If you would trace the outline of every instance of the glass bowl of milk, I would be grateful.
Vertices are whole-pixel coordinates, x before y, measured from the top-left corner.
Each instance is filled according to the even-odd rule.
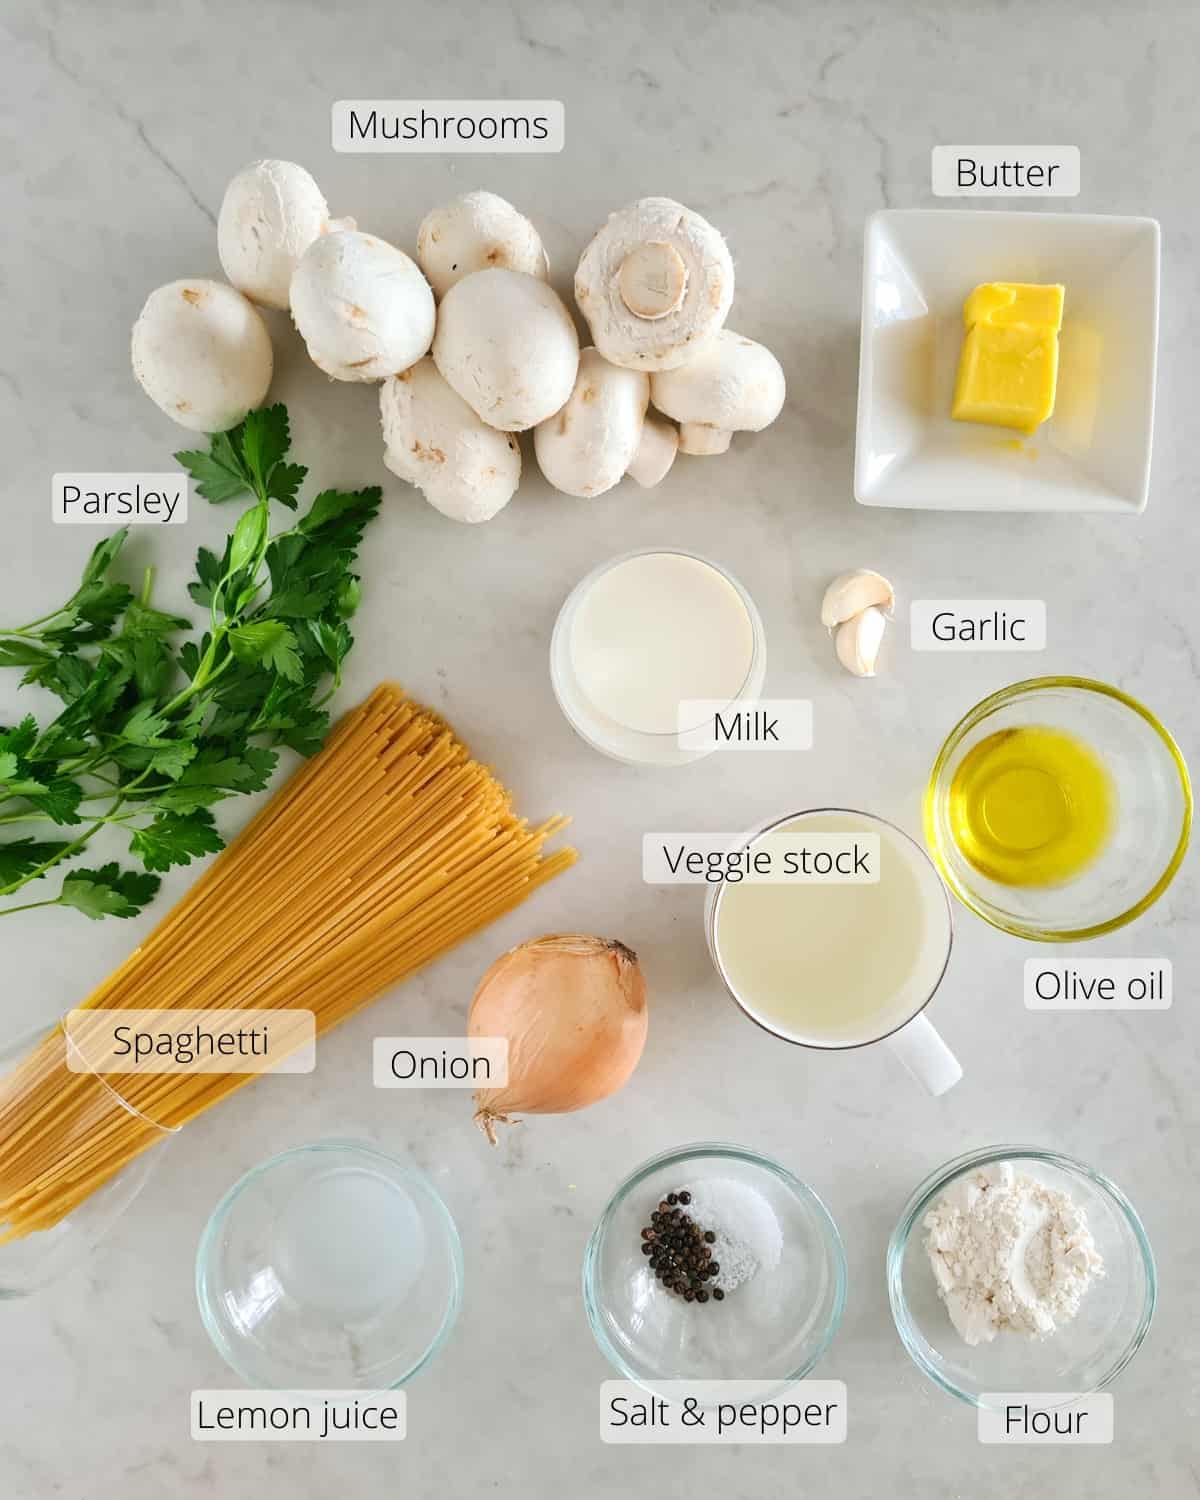
[[[762,620],[749,594],[729,572],[701,556],[673,549],[644,549],[612,559],[589,573],[568,596],[555,625],[550,650],[551,679],[559,705],[575,732],[592,747],[617,760],[638,765],[679,766],[711,753],[711,748],[691,748],[680,743],[681,732],[702,731],[717,711],[760,695],[765,677],[766,649]]]
[[[456,1321],[462,1297],[463,1257],[456,1225],[438,1192],[423,1174],[363,1141],[328,1140],[286,1151],[257,1166],[232,1187],[213,1212],[199,1245],[196,1267],[197,1297],[204,1326],[225,1362],[249,1385],[269,1389],[390,1389],[404,1384],[442,1348]]]

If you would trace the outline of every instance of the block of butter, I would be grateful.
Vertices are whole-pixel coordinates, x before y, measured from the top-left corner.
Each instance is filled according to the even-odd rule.
[[[963,305],[965,332],[951,414],[955,420],[990,424],[1031,433],[1054,412],[1058,365],[1058,335],[1061,327],[1064,296],[1064,286],[1000,282],[977,286]]]

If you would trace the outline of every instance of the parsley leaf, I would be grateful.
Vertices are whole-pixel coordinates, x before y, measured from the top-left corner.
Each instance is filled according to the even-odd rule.
[[[55,823],[64,826],[77,825],[83,821],[78,812],[84,793],[83,787],[77,782],[67,777],[56,777],[39,792],[25,794],[34,807],[43,812]]]
[[[130,842],[130,851],[141,859],[147,870],[164,871],[175,865],[189,865],[192,858],[219,851],[225,845],[214,825],[211,814],[201,808],[186,814],[160,813],[149,826],[135,832]]]
[[[69,846],[63,842],[42,842],[26,837],[0,843],[0,890],[6,891],[29,879],[43,864],[48,864],[62,854]]]
[[[217,588],[225,571],[222,560],[207,548],[201,547],[198,551],[195,565],[198,581],[188,584],[188,591],[194,602],[206,608],[211,605]]]
[[[128,528],[122,528],[97,544],[90,555],[82,576],[81,587],[85,587],[104,578],[108,570],[121,551],[128,537]]]
[[[26,715],[16,727],[8,730],[0,730],[0,751],[10,752],[17,757],[26,757],[38,739],[38,727],[36,719],[31,715]]]
[[[0,666],[17,666],[37,668],[50,664],[53,660],[52,655],[42,648],[18,639],[0,640]]]
[[[114,916],[124,918],[135,916],[156,894],[162,882],[157,876],[122,870],[114,861],[96,869],[76,869],[65,877],[57,903],[79,910],[92,919]]]
[[[229,634],[229,644],[235,656],[243,662],[260,664],[290,681],[299,682],[303,674],[300,659],[296,647],[296,638],[291,628],[282,621],[263,620],[238,627]]]
[[[376,485],[358,491],[348,492],[329,490],[321,492],[315,499],[309,511],[300,521],[299,528],[302,533],[340,548],[356,547],[367,524],[378,513],[383,491]]]
[[[274,752],[260,747],[245,745],[239,746],[211,746],[201,750],[179,779],[182,786],[209,786],[238,791],[260,790],[265,787],[279,757]]]
[[[251,489],[251,480],[241,455],[229,433],[212,434],[209,451],[191,450],[176,452],[173,456],[194,480],[197,493],[213,503],[223,503]]]

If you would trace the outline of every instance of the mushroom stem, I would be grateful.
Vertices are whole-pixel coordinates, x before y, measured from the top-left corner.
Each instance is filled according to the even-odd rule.
[[[636,245],[625,255],[618,273],[618,284],[621,298],[627,309],[637,317],[653,320],[666,316],[678,309],[683,302],[687,287],[687,267],[675,247],[664,241],[645,241]]]
[[[679,446],[678,434],[672,424],[648,414],[644,422],[638,446],[626,472],[640,486],[648,488],[659,484],[673,465]]]
[[[678,442],[679,451],[692,456],[714,456],[726,453],[730,447],[732,432],[704,423],[681,423]]]

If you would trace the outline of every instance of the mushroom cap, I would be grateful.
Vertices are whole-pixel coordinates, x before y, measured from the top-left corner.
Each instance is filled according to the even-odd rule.
[[[236,174],[227,187],[218,216],[218,254],[229,283],[259,304],[283,310],[288,309],[290,281],[298,261],[314,240],[326,230],[329,222],[328,205],[315,180],[302,166],[286,161],[269,159],[253,162]]]
[[[534,429],[534,449],[543,475],[557,490],[581,498],[592,498],[614,487],[623,478],[639,446],[649,398],[649,378],[643,373],[612,365],[595,348],[586,348],[580,355],[578,375],[571,396],[561,409]]]
[[[405,253],[376,236],[353,230],[342,230],[319,236],[304,253],[291,280],[290,293],[292,316],[314,363],[332,378],[347,381],[374,381],[406,370],[427,352],[433,338],[436,314],[432,291],[416,264]]]
[[[576,328],[564,304],[549,285],[529,274],[503,269],[488,269],[468,275],[452,287],[440,304],[432,353],[441,375],[486,423],[505,432],[528,430],[560,410],[571,394],[580,360]]]
[[[783,405],[786,389],[784,373],[777,359],[766,347],[725,328],[688,364],[676,370],[655,373],[651,378],[651,401],[657,409],[680,423],[701,424],[729,431],[760,431],[775,420]]]
[[[583,252],[575,277],[575,299],[591,330],[595,345],[612,363],[645,371],[670,370],[687,362],[723,325],[734,295],[734,273],[730,253],[720,233],[701,216],[669,198],[649,196],[611,215]]]
[[[546,280],[548,276],[548,259],[538,232],[530,221],[509,202],[496,194],[481,190],[466,193],[432,210],[423,220],[417,235],[417,259],[439,300],[455,284],[469,274],[489,268],[502,268],[522,272]]]
[[[151,293],[132,329],[131,352],[134,375],[145,392],[170,418],[187,429],[213,433],[232,428],[265,399],[273,373],[273,350],[265,322],[249,300],[233,287],[203,278],[171,282]]]
[[[487,426],[447,384],[428,356],[405,371],[381,383],[380,409],[385,445],[384,463],[392,472],[417,487],[437,510],[454,520],[473,523],[489,520],[509,502],[519,483],[522,456],[517,439]]]

